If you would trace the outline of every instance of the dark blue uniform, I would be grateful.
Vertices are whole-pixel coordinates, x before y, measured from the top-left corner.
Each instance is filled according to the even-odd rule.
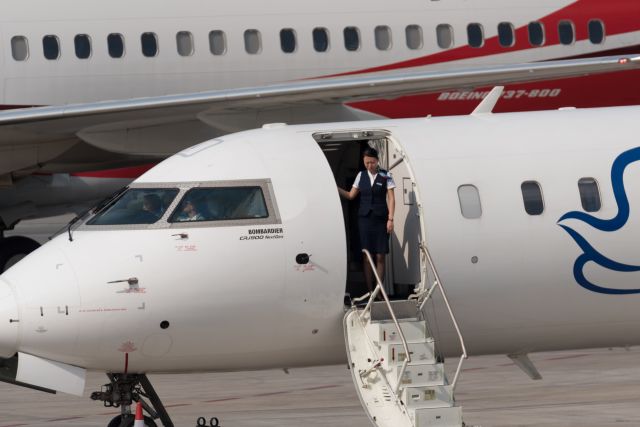
[[[369,175],[366,170],[361,172],[358,186],[360,193],[360,204],[358,212],[360,238],[362,248],[368,250],[373,254],[387,254],[389,251],[389,241],[386,226],[389,214],[387,203],[387,195],[388,191],[387,187],[388,177],[387,172],[383,170],[379,170],[372,186]]]

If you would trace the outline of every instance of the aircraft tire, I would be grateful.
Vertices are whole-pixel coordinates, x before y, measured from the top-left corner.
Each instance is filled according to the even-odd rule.
[[[9,238],[0,240],[0,273],[5,271],[14,264],[36,249],[40,246],[36,241],[22,237],[11,237]]]
[[[123,424],[122,421],[121,416],[117,416],[111,420],[107,427],[132,427],[135,421],[133,415],[129,415]],[[144,423],[146,427],[157,427],[157,425],[150,417],[144,416]]]

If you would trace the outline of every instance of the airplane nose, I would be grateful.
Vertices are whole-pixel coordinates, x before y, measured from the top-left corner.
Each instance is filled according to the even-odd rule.
[[[15,297],[8,283],[0,277],[0,357],[7,358],[12,357],[17,351],[18,329],[18,308]]]

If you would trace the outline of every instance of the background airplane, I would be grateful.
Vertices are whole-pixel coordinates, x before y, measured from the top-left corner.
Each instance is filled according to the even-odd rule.
[[[112,422],[119,423],[133,401],[145,397],[136,391],[139,384],[150,397],[149,415],[158,415],[166,427],[172,423],[144,373],[189,372],[277,368],[345,362],[345,351],[362,404],[375,426],[462,426],[459,402],[454,398],[461,364],[467,355],[505,353],[523,362],[530,351],[638,345],[637,276],[640,266],[634,248],[640,225],[633,206],[638,199],[640,150],[634,134],[639,107],[489,114],[499,94],[496,90],[469,116],[300,125],[274,124],[208,141],[177,153],[144,174],[124,192],[0,276],[0,353],[4,359],[3,380],[37,388],[82,394],[85,368],[109,372],[109,386],[92,397],[121,407],[123,413]],[[392,172],[399,188],[388,273],[375,292],[400,294],[400,300],[371,303],[345,311],[345,291],[353,298],[361,294],[363,278],[350,262],[358,251],[349,237],[352,212],[339,198],[334,183],[350,183],[358,171],[361,149],[368,144],[380,148],[382,165]],[[203,218],[185,223],[180,216],[186,201],[196,204]],[[443,357],[463,353],[457,368],[444,369]],[[155,215],[145,209],[145,200],[151,195],[161,203]]]
[[[28,0],[7,8],[2,17],[0,103],[6,111],[0,115],[0,221],[5,229],[23,218],[83,209],[121,184],[126,177],[116,170],[92,192],[74,194],[75,202],[51,203],[51,196],[59,190],[68,193],[86,182],[71,174],[151,163],[186,147],[215,136],[275,121],[292,123],[468,113],[488,91],[485,86],[544,78],[553,80],[508,85],[497,111],[636,104],[638,71],[630,68],[614,77],[603,68],[579,69],[517,75],[506,64],[633,53],[639,44],[636,17],[640,11],[636,1],[618,0],[605,4],[594,0],[529,2],[524,0],[427,1],[407,0],[393,5],[382,1],[324,2],[320,10],[289,0],[266,4],[245,1],[217,4],[201,0],[186,1],[90,2]],[[0,243],[0,258],[7,260],[35,242],[17,238]],[[398,87],[408,69],[422,77],[411,84]],[[58,174],[47,180],[35,177],[20,185],[20,180],[34,172]],[[374,92],[365,90],[370,73],[379,75]],[[302,84],[308,82],[306,96],[300,97]],[[49,184],[69,181],[68,187]]]

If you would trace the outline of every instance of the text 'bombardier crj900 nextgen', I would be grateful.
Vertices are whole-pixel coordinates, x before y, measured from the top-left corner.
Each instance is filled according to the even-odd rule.
[[[172,156],[134,181],[128,188],[0,275],[0,354],[5,360],[4,380],[27,386],[82,395],[85,369],[107,372],[110,384],[91,397],[122,409],[111,425],[131,425],[130,404],[150,395],[148,426],[158,417],[165,426],[173,425],[145,374],[157,372],[198,372],[297,367],[348,362],[363,407],[375,426],[462,426],[461,401],[455,398],[456,387],[465,388],[460,368],[467,355],[502,354],[525,356],[528,352],[640,344],[638,308],[640,263],[636,249],[640,228],[637,205],[640,195],[640,147],[635,133],[640,107],[491,114],[492,103],[500,97],[498,88],[469,116],[301,125],[273,124],[207,141]],[[361,167],[361,150],[371,146],[378,148],[381,166],[392,174],[397,185],[395,219],[386,274],[378,278],[374,293],[365,297],[360,259],[371,261],[354,240],[356,213],[351,203],[342,202],[335,186],[348,187]],[[445,371],[445,357],[455,357]]]

